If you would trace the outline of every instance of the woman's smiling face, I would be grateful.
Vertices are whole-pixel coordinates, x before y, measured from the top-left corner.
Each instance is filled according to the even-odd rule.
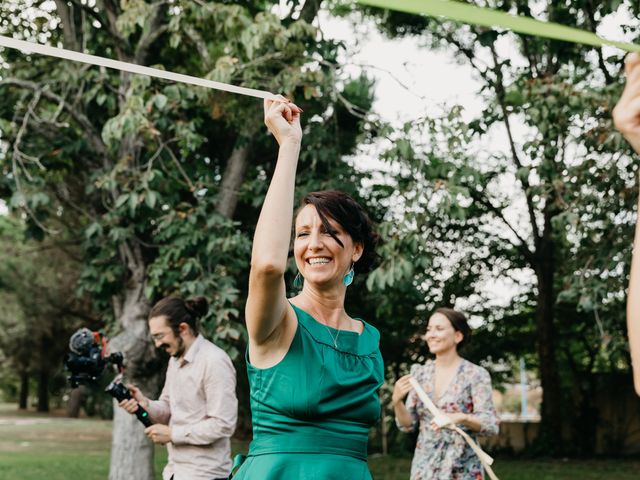
[[[423,337],[426,342],[431,353],[436,354],[447,352],[451,349],[456,349],[458,344],[464,337],[462,333],[455,330],[450,320],[443,313],[435,313],[430,317],[425,335]]]
[[[299,271],[306,281],[313,285],[322,286],[330,285],[334,283],[341,282],[353,263],[359,259],[362,253],[362,246],[354,243],[350,235],[336,222],[330,218],[327,218],[335,236],[342,242],[343,246],[338,243],[325,228],[315,207],[309,204],[300,210],[295,220],[294,256]]]

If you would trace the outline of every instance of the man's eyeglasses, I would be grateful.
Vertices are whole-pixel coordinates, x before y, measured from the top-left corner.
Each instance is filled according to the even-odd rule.
[[[166,332],[162,333],[152,334],[151,337],[154,342],[158,342],[162,340],[169,332]]]

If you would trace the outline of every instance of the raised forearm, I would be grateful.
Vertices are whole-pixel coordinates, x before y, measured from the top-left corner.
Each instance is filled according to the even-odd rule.
[[[259,218],[255,231],[252,254],[252,269],[280,272],[284,273],[287,261],[293,217],[293,206],[296,170],[300,148],[300,143],[295,141],[286,141],[280,146],[277,164]]]
[[[300,124],[300,116],[301,110],[282,97],[277,101],[265,100],[265,123],[278,142],[280,147],[275,170],[257,223],[253,245],[247,302],[245,307],[247,327],[252,347],[255,352],[255,347],[279,336],[273,334],[277,332],[285,319],[288,305],[284,280],[292,226],[295,178],[302,135]]]

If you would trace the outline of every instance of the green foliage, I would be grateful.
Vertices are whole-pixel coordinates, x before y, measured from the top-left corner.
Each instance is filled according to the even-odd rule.
[[[275,161],[277,144],[264,130],[260,100],[178,84],[6,50],[0,68],[0,199],[6,199],[12,214],[23,216],[28,237],[48,242],[63,238],[78,246],[74,252],[81,268],[74,285],[76,297],[87,298],[111,338],[129,335],[130,319],[143,320],[149,306],[167,294],[204,295],[212,305],[202,324],[203,333],[221,344],[238,361],[237,370],[241,373],[246,336],[243,320],[253,230]],[[131,0],[84,6],[81,15],[76,2],[11,1],[0,4],[0,32],[5,35],[53,44],[111,58],[284,94],[300,103],[305,111],[305,146],[300,163],[299,192],[340,187],[358,196],[361,175],[342,158],[354,152],[368,126],[373,84],[367,77],[345,78],[336,65],[343,46],[322,38],[315,27],[297,17],[301,6],[294,2],[291,16],[280,18],[273,14],[271,1],[166,2]],[[158,363],[146,353],[144,358],[128,358],[128,372],[140,386],[159,375]],[[222,190],[240,150],[247,146],[246,161],[236,182]],[[240,374],[240,400],[247,400],[248,386]],[[236,208],[222,209],[230,191]],[[316,14],[306,6],[304,18],[312,19]],[[67,21],[58,8],[69,8]]]
[[[24,223],[9,216],[0,216],[0,300],[3,306],[0,316],[0,356],[3,360],[2,384],[14,401],[18,398],[21,375],[45,385],[38,390],[40,396],[51,393],[60,398],[65,388],[66,376],[63,372],[63,359],[67,349],[68,337],[82,323],[90,327],[95,327],[95,320],[85,299],[74,296],[74,291],[80,267],[73,259],[72,253],[75,249],[72,245],[44,244],[33,240],[25,241]],[[41,398],[42,406],[47,398]]]
[[[563,417],[571,425],[576,451],[591,452],[595,441],[586,416],[598,414],[593,402],[596,374],[627,371],[630,367],[624,329],[624,304],[637,185],[638,167],[620,135],[612,128],[611,111],[622,87],[622,53],[605,57],[603,52],[582,46],[464,25],[437,19],[364,9],[390,36],[421,35],[431,47],[449,52],[473,69],[486,107],[479,117],[464,121],[461,107],[449,106],[442,114],[407,124],[403,130],[386,133],[392,144],[384,156],[393,175],[383,186],[403,200],[391,203],[384,228],[390,241],[385,245],[384,264],[369,279],[370,288],[380,291],[413,284],[427,300],[414,303],[416,313],[428,314],[433,306],[458,304],[483,324],[475,333],[469,357],[489,360],[489,366],[513,365],[521,355],[541,372],[544,394],[543,416],[552,411],[557,425],[562,411],[572,411]],[[528,2],[518,0],[481,5],[549,20],[593,31],[606,16],[623,8],[636,12],[634,2]],[[499,296],[487,289],[505,280],[515,285],[512,298],[492,303]],[[399,361],[420,358],[420,341]],[[624,29],[634,37],[640,35],[639,23],[634,20]],[[516,45],[518,52],[503,56],[505,42]]]
[[[149,267],[146,295],[152,298],[177,292],[186,297],[197,295],[206,296],[210,303],[209,313],[203,320],[206,335],[219,343],[228,344],[228,351],[234,360],[240,354],[235,345],[244,334],[244,326],[236,322],[240,317],[239,307],[241,303],[239,286],[245,284],[247,261],[250,257],[250,244],[248,238],[240,229],[239,224],[219,215],[210,213],[215,209],[212,205],[203,201],[194,207],[185,204],[186,210],[181,210],[179,205],[168,212],[158,225],[155,239],[160,245],[157,258]]]

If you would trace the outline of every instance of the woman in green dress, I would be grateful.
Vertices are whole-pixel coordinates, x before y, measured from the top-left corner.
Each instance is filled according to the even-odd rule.
[[[251,390],[253,437],[248,456],[234,476],[234,480],[363,480],[372,479],[366,463],[368,429],[378,421],[380,410],[378,390],[383,380],[383,364],[379,349],[379,332],[365,321],[348,316],[344,308],[345,293],[355,274],[366,273],[372,269],[377,259],[375,248],[378,238],[367,215],[355,201],[342,192],[329,191],[307,194],[293,219],[295,176],[301,141],[300,109],[283,98],[279,101],[265,101],[265,123],[280,145],[278,159],[256,228],[253,245],[246,315],[249,343],[247,363]],[[303,288],[297,296],[287,299],[284,279],[293,223],[294,230],[293,252],[299,273],[295,282]]]

